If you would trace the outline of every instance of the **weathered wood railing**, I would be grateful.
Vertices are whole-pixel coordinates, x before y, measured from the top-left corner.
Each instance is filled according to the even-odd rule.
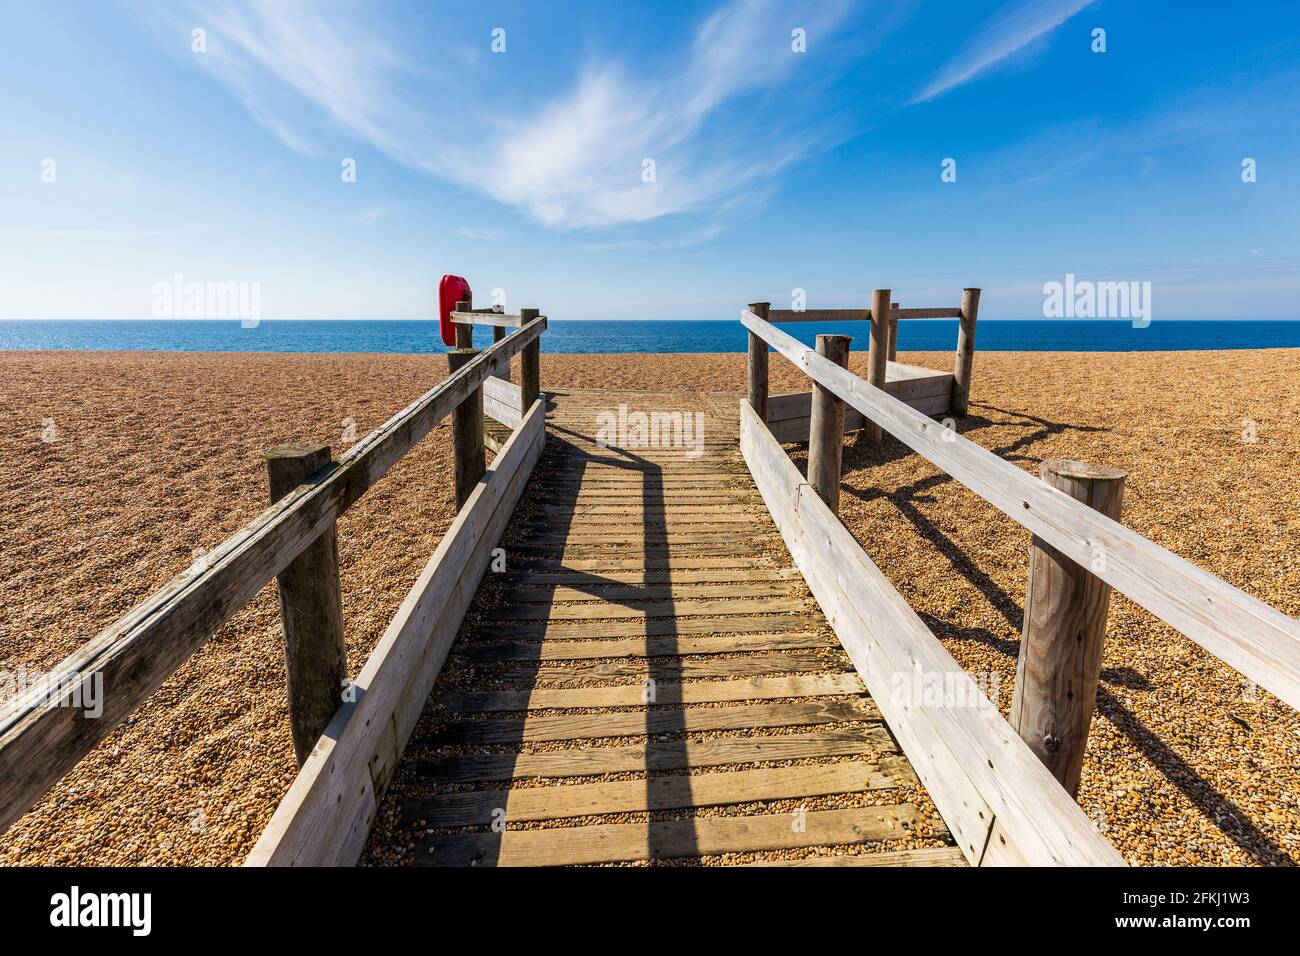
[[[512,356],[522,353],[524,387],[511,402],[510,385],[496,389],[497,399],[515,404],[518,423],[514,436],[485,473],[480,469],[453,524],[433,558],[444,567],[463,564],[429,581],[423,575],[356,683],[356,701],[342,708],[374,716],[376,701],[364,694],[376,666],[393,670],[394,654],[417,655],[421,639],[431,643],[434,628],[445,628],[472,594],[482,571],[482,554],[496,539],[541,449],[543,414],[537,391],[540,336],[548,322],[534,312],[518,331],[467,359],[446,379],[354,445],[334,463],[329,461],[289,491],[273,482],[273,505],[94,639],[65,659],[44,683],[0,710],[0,830],[10,825],[147,698],[227,621],[269,583],[327,537],[331,542],[336,520],[416,444],[453,411],[475,403],[482,409],[484,384],[508,372]],[[102,678],[102,713],[93,719],[73,704],[85,681]],[[296,590],[290,582],[289,601],[310,600],[320,589]],[[425,695],[401,703],[418,711]],[[375,722],[376,733],[405,724]],[[295,737],[310,722],[294,720]],[[341,714],[336,713],[327,733],[335,732]],[[334,687],[336,702],[349,695]],[[302,685],[320,686],[318,678]]]
[[[952,697],[967,702],[980,692],[839,521],[825,500],[838,495],[839,472],[816,488],[802,477],[756,411],[766,406],[766,360],[751,362],[749,399],[740,404],[742,451],[775,521],[804,576],[971,863],[1122,863],[1083,815],[1058,780],[993,707],[951,706]],[[1084,568],[1291,705],[1300,708],[1300,624],[1121,525],[1117,521],[986,450],[860,378],[764,320],[751,308],[740,314],[750,334],[750,358],[770,345],[810,376],[817,386],[851,406],[1035,534],[1036,541]],[[828,457],[825,446],[843,439],[826,429],[811,436],[810,457]],[[951,689],[936,699],[910,691],[918,685]]]
[[[870,324],[867,382],[878,388],[885,388],[887,362],[896,361],[898,324],[899,320],[950,318],[959,319],[950,407],[952,414],[961,417],[967,415],[977,319],[981,290],[977,288],[965,288],[959,308],[900,308],[898,303],[891,301],[891,290],[874,290],[871,309],[772,310],[769,303],[752,303],[748,310],[769,323],[865,321]],[[750,366],[761,365],[762,378],[766,383],[766,350],[754,351],[751,338]],[[867,440],[878,445],[882,436],[877,424],[868,420],[866,427]],[[761,417],[767,422],[767,407],[758,408]]]

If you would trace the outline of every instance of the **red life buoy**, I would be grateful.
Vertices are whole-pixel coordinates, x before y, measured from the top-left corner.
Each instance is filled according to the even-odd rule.
[[[455,326],[451,319],[451,314],[454,310],[457,302],[471,299],[472,294],[469,283],[462,277],[451,275],[444,275],[441,280],[439,289],[440,331],[444,344],[450,347],[456,344]]]

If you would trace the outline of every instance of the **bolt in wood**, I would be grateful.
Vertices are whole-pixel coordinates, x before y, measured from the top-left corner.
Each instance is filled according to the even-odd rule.
[[[1084,568],[1035,536],[1031,544],[1029,581],[1010,724],[1072,796],[1077,792],[1102,662],[1110,592],[1110,587],[1092,572],[1107,558],[1098,545],[1090,568]],[[1039,474],[1043,481],[1115,520],[1120,518],[1125,472],[1057,458],[1043,462]]]
[[[838,506],[844,430],[844,403],[829,390],[814,380],[813,384],[808,462],[808,482],[833,513],[838,513]],[[842,335],[817,335],[817,352],[843,368],[847,368],[851,337]]]
[[[282,619],[290,720],[295,752],[299,766],[303,764],[340,705],[347,665],[342,612],[336,526],[333,522],[277,576]],[[316,444],[288,444],[271,448],[266,454],[271,502],[278,501],[331,463],[330,447]]]

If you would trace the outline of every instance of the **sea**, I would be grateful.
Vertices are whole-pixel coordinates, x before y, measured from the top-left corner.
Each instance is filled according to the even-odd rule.
[[[337,320],[263,320],[251,328],[236,320],[6,320],[0,321],[0,350],[132,350],[161,351],[438,353],[446,351],[435,321]],[[1138,328],[1129,321],[1063,319],[979,321],[976,346],[979,351],[1153,351],[1300,348],[1300,320],[1157,320]],[[709,352],[745,352],[748,335],[737,319],[689,321],[665,320],[551,320],[541,345],[544,352],[578,354]],[[958,324],[955,320],[907,320],[900,322],[898,348],[902,351],[941,351],[955,348]],[[854,352],[868,348],[868,331],[863,322],[783,323],[782,329],[811,347],[818,333],[850,334]],[[490,329],[475,328],[475,345],[491,344]]]

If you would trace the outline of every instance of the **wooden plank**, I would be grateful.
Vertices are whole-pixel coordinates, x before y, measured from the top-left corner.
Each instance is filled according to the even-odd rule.
[[[656,491],[650,503],[670,507],[675,505],[726,506],[736,503],[744,505],[761,504],[761,500],[751,488],[716,486],[704,489],[687,489],[667,488]],[[538,485],[565,494],[574,506],[600,506],[617,507],[629,501],[634,507],[645,503],[646,492],[643,488],[597,487],[576,483],[568,485],[550,484],[539,478]]]
[[[653,687],[653,700],[646,701],[651,689],[644,683],[597,688],[552,688],[536,687],[524,690],[456,691],[443,696],[439,702],[452,713],[627,707],[642,707],[649,703],[660,705],[674,703],[693,704],[862,694],[866,688],[854,672],[791,677],[756,677],[744,680],[706,681],[671,683],[657,679]]]
[[[6,828],[145,700],[221,626],[329,527],[429,431],[477,388],[484,378],[508,366],[510,357],[540,335],[546,324],[541,320],[482,353],[457,373],[429,391],[349,449],[332,468],[288,494],[92,640],[86,642],[54,668],[49,680],[0,708],[0,828]],[[102,681],[104,707],[97,719],[86,719],[72,699],[91,678]]]
[[[1028,862],[1047,865],[1122,865],[1123,861],[1013,731],[837,519],[807,487],[766,429],[745,407],[741,408],[742,447],[751,461],[760,492],[771,495],[771,506],[796,562],[830,622],[970,863],[980,863],[995,817]]]
[[[605,509],[594,513],[583,510],[567,510],[557,501],[550,512],[535,514],[520,526],[539,532],[551,532],[572,529],[575,533],[588,534],[603,528],[611,529],[620,535],[650,528],[654,529],[738,532],[740,526],[745,527],[766,522],[766,513],[758,508],[683,511],[652,508],[643,512],[629,507]]]
[[[715,707],[660,707],[637,712],[621,711],[587,714],[466,719],[449,721],[425,743],[468,745],[553,741],[565,741],[708,731],[808,726],[879,720],[879,712],[868,698],[837,698],[827,701],[803,701]]]
[[[629,495],[652,493],[656,496],[681,496],[697,489],[709,491],[715,494],[730,495],[740,492],[748,494],[750,490],[743,474],[729,470],[691,474],[675,477],[671,474],[648,472],[632,472],[625,469],[606,469],[599,474],[587,473],[580,469],[551,468],[548,462],[548,467],[539,479],[539,484],[560,491],[572,492],[576,490],[591,495],[603,493]]]
[[[628,745],[589,747],[529,753],[485,753],[414,759],[412,772],[424,778],[450,784],[519,779],[538,779],[595,776],[613,773],[653,773],[699,768],[783,762],[845,756],[897,753],[897,748],[884,724],[870,723],[860,726],[821,729],[803,733],[657,741]],[[902,773],[901,767],[893,763],[894,773]]]
[[[816,673],[827,677],[827,671],[846,672],[837,657],[815,652],[799,651],[760,651],[729,657],[699,657],[620,660],[594,663],[569,661],[559,664],[550,663],[502,662],[476,664],[476,673],[502,683],[521,683],[531,687],[585,686],[615,681],[642,680],[652,675],[657,681],[706,680],[752,676]]]
[[[917,365],[890,360],[887,364],[887,384],[900,384],[913,381],[932,382],[947,380],[951,379],[952,373]]]
[[[488,563],[491,550],[524,487],[544,441],[544,404],[538,402],[466,502],[384,633],[355,682],[355,699],[342,706],[313,750],[249,856],[248,865],[351,865],[360,854],[376,803],[399,758]]]
[[[938,394],[930,396],[907,400],[906,404],[922,415],[931,416],[945,414],[951,410],[951,396],[946,394]]]
[[[805,598],[766,597],[757,599],[644,601],[629,605],[607,602],[568,604],[513,604],[496,607],[486,611],[485,619],[493,621],[547,621],[552,622],[633,619],[715,617],[730,615],[750,615],[783,612],[800,612],[808,609]]]
[[[603,573],[595,575],[574,569],[569,570],[541,571],[533,569],[509,572],[507,580],[517,580],[520,593],[532,586],[543,587],[554,585],[584,585],[588,586],[625,584],[642,588],[705,583],[766,582],[774,584],[800,581],[797,570],[790,568],[743,568],[715,568],[662,570],[624,570],[602,569]]]
[[[502,403],[485,392],[483,399],[483,412],[486,417],[511,428],[516,428],[522,419],[522,413]]]
[[[796,311],[790,310],[776,310],[770,309],[768,313],[768,321],[775,323],[806,322],[824,322],[869,321],[871,316],[871,309],[821,309]]]
[[[680,555],[733,554],[737,556],[763,554],[779,546],[779,542],[766,537],[747,539],[728,549],[728,543],[735,540],[735,534],[708,532],[693,534],[653,533],[632,539],[608,540],[601,536],[532,535],[516,541],[509,547],[511,551],[560,554],[589,557],[604,555],[612,558],[622,556],[666,557]]]
[[[901,320],[907,319],[961,318],[961,310],[957,308],[915,308],[903,309],[894,310],[894,314]]]
[[[760,497],[749,501],[693,502],[687,499],[645,503],[643,499],[637,500],[626,499],[601,502],[600,498],[568,500],[556,506],[564,508],[559,518],[586,519],[590,521],[600,518],[622,518],[632,521],[640,521],[645,519],[676,518],[683,519],[701,516],[713,521],[726,521],[734,517],[738,521],[752,520],[765,514]]]
[[[674,575],[696,570],[750,569],[774,571],[790,569],[785,555],[779,564],[773,554],[765,553],[755,555],[738,555],[729,553],[714,555],[661,555],[655,556],[607,554],[598,558],[575,555],[560,562],[557,558],[541,555],[520,557],[527,570],[538,574],[548,572],[564,573],[583,572],[596,572],[610,580],[620,580],[623,575],[648,573],[654,575]]]
[[[726,817],[706,817],[658,822],[569,827],[424,837],[418,843],[414,861],[423,865],[448,866],[542,866],[591,864],[773,850],[826,845],[850,845],[908,838],[920,815],[910,804],[842,810],[806,811],[800,827],[792,826],[791,814]]]
[[[501,595],[501,601],[510,604],[541,603],[551,605],[566,603],[590,604],[599,602],[690,601],[721,598],[786,598],[798,593],[795,585],[787,580],[756,584],[730,583],[718,585],[617,586],[593,586],[582,588],[553,588],[533,586],[512,588]]]
[[[737,653],[746,650],[770,650],[834,646],[833,638],[810,632],[788,631],[777,633],[740,634],[717,636],[692,636],[677,634],[645,637],[562,641],[548,640],[541,643],[491,642],[468,644],[453,653],[467,661],[572,660],[630,657],[673,657],[681,655]]]
[[[716,614],[711,616],[682,618],[660,617],[607,621],[559,620],[555,621],[541,620],[486,622],[475,627],[479,640],[495,638],[534,642],[544,640],[554,641],[633,637],[668,637],[707,634],[776,633],[813,629],[816,625],[815,615],[809,613],[797,614]]]
[[[734,558],[746,557],[757,558],[771,553],[767,544],[763,542],[748,541],[728,546],[725,539],[719,539],[719,543],[695,542],[654,543],[647,545],[632,543],[613,545],[600,542],[590,543],[552,540],[548,541],[526,541],[510,545],[510,553],[528,556],[549,557],[571,563],[575,560],[601,556],[611,561],[635,557],[650,561],[656,560],[676,562],[690,556],[702,557],[707,556]]]
[[[562,454],[548,461],[546,474],[550,477],[573,480],[580,479],[583,485],[602,483],[652,488],[686,484],[716,484],[726,479],[740,481],[741,474],[695,460],[687,459],[661,462],[651,465],[625,466],[597,464],[578,458],[567,460]],[[736,464],[729,461],[728,466]]]
[[[898,788],[915,782],[902,761],[893,760],[876,768],[857,762],[685,775],[655,776],[642,780],[458,793],[408,800],[401,805],[402,818],[422,821],[429,828],[451,828],[539,820],[555,820],[569,818],[803,798]]]
[[[952,381],[951,374],[921,370],[930,373],[923,377],[910,377],[896,383],[890,382],[884,390],[926,415],[942,414],[949,409]],[[772,409],[768,420],[769,428],[778,441],[784,443],[808,441],[810,430],[811,393],[787,393],[771,397]],[[865,427],[866,420],[860,411],[846,409],[844,429],[847,433]]]
[[[804,371],[832,389],[841,398],[881,424],[895,437],[1077,563],[1092,566],[1098,553],[1106,556],[1097,576],[1294,708],[1300,708],[1300,623],[1043,482],[1036,477],[837,367],[783,332],[745,312],[741,319]]]
[[[946,399],[950,398],[953,379],[952,374],[942,373],[936,373],[927,376],[887,382],[884,390],[889,394],[909,404],[916,400],[941,395]]]
[[[811,423],[810,418],[803,418],[799,419],[789,419],[772,423],[770,427],[771,433],[776,441],[783,444],[794,443],[807,443],[809,439]]]
[[[492,376],[483,380],[483,388],[485,400],[490,399],[503,406],[512,409],[522,415],[523,411],[522,390],[520,386],[500,377]]]
[[[593,523],[522,526],[519,530],[523,543],[569,544],[575,547],[607,547],[640,549],[646,546],[663,547],[678,544],[713,544],[736,539],[738,527],[732,523],[691,523],[667,525],[653,522],[635,524],[623,522],[606,522],[602,525]],[[760,526],[751,529],[751,538],[758,533],[767,532],[767,537],[756,539],[755,543],[776,544],[766,524],[766,517],[754,516],[750,523]]]
[[[716,521],[713,516],[689,516],[674,518],[650,515],[639,519],[627,516],[595,516],[567,515],[558,511],[551,515],[541,515],[530,521],[518,524],[522,533],[546,540],[561,534],[565,540],[578,543],[611,539],[688,541],[706,535],[736,536],[742,530],[766,523],[766,516],[758,514],[728,516],[730,520]]]
[[[954,847],[922,848],[901,851],[873,852],[850,854],[820,855],[798,859],[784,859],[768,860],[742,865],[752,867],[957,867],[967,865],[961,851]]]
[[[453,323],[464,325],[480,325],[507,328],[519,328],[524,324],[521,315],[512,315],[485,310],[474,310],[469,312],[459,311],[451,311],[450,316]]]

